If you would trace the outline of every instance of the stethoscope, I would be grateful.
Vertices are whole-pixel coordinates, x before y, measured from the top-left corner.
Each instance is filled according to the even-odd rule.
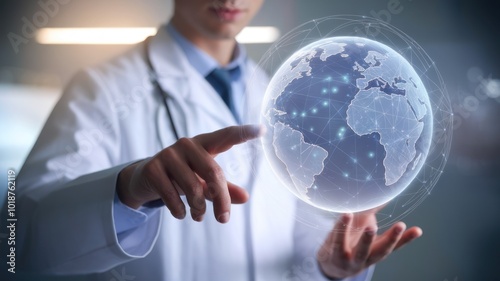
[[[167,118],[171,126],[172,132],[176,140],[180,139],[178,131],[173,119],[168,101],[170,98],[168,93],[163,90],[158,81],[158,76],[156,71],[151,61],[149,54],[149,45],[152,37],[148,37],[145,41],[145,55],[146,63],[148,67],[148,73],[150,81],[154,88],[154,92],[157,92],[161,94],[164,105],[166,110]]]
[[[154,88],[154,92],[160,93],[166,110],[166,114],[170,124],[172,132],[176,140],[179,140],[179,134],[176,126],[174,122],[168,100],[170,99],[170,95],[162,88],[158,81],[158,75],[151,61],[149,54],[150,42],[153,37],[149,37],[144,41],[145,47],[145,58],[148,69],[149,79]],[[245,204],[245,229],[246,227],[245,236],[246,246],[249,257],[249,271],[248,273],[249,281],[255,280],[255,266],[252,233],[251,217],[250,212],[250,204]],[[164,205],[162,199],[151,202],[153,204],[148,204],[149,207],[159,207]],[[250,193],[255,181],[253,176],[251,176],[248,183],[249,193]],[[255,168],[255,165],[258,161],[258,157],[256,156],[250,160],[254,163],[250,166]],[[160,144],[161,142],[160,136],[159,138]]]

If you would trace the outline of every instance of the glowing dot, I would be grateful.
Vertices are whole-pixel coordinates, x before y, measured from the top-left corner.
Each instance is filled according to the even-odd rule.
[[[306,115],[306,112],[302,112],[301,115],[303,117],[307,116]]]
[[[328,101],[323,101],[322,105],[323,103],[323,106],[328,106]]]
[[[326,94],[327,93],[327,89],[325,88],[323,88],[322,91],[323,94]]]
[[[369,158],[374,158],[375,157],[375,153],[373,152],[369,152],[368,155]]]
[[[343,175],[346,179],[349,175],[348,173],[344,173]]]
[[[315,108],[314,107],[311,111],[313,112],[311,113],[317,113],[318,110]]]
[[[332,89],[332,93],[337,93],[338,92],[338,88],[337,87],[333,87]]]
[[[339,138],[343,138],[345,134],[346,128],[344,127],[340,127],[337,133],[337,135]]]

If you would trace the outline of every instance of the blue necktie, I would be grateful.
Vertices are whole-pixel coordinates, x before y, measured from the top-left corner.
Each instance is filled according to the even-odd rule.
[[[220,96],[224,102],[228,107],[232,113],[238,123],[239,123],[239,118],[235,108],[234,101],[233,101],[230,71],[220,68],[216,68],[206,76],[206,79],[212,86]]]

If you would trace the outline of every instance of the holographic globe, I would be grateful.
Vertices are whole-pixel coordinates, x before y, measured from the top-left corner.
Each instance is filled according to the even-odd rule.
[[[272,78],[266,92],[262,107],[262,122],[268,129],[262,140],[265,155],[275,173],[294,195],[311,205],[332,212],[357,212],[373,208],[388,202],[407,188],[422,168],[428,155],[433,133],[433,114],[427,91],[412,65],[396,51],[381,43],[361,37],[329,37],[312,43],[297,51],[281,65]]]

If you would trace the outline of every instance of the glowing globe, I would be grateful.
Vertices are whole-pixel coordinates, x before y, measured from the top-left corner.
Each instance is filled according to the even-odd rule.
[[[420,171],[428,155],[432,137],[433,119],[428,93],[412,65],[396,51],[381,43],[358,37],[332,37],[317,41],[300,49],[282,64],[270,81],[262,107],[262,122],[268,129],[262,140],[265,154],[274,172],[294,195],[313,206],[333,212],[355,212],[377,207],[391,200],[407,188]]]

